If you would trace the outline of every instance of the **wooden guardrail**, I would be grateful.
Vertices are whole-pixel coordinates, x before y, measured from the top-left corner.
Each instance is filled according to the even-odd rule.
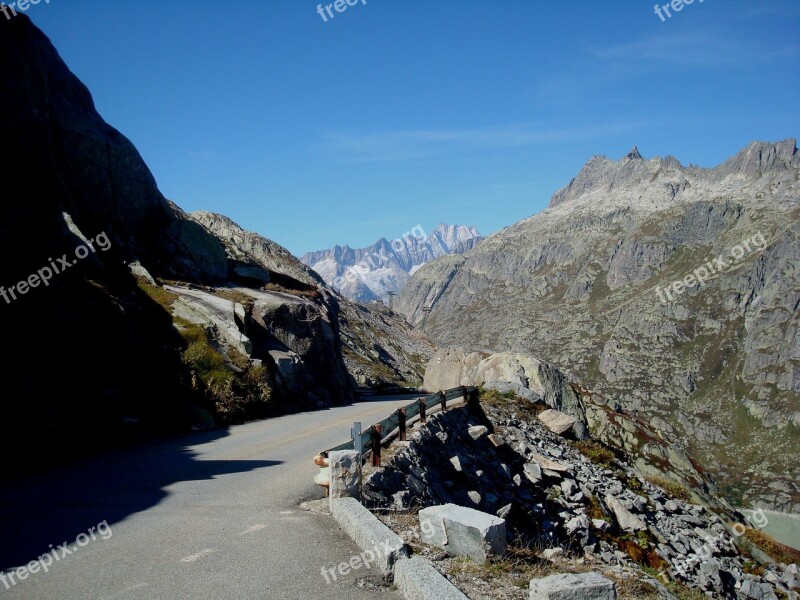
[[[362,432],[351,432],[351,440],[320,453],[320,456],[327,459],[329,452],[343,450],[361,449],[362,456],[371,453],[373,466],[381,466],[381,448],[385,440],[389,439],[397,429],[400,440],[406,440],[407,424],[417,416],[421,423],[425,423],[429,413],[438,407],[443,411],[447,409],[447,402],[463,396],[465,404],[478,401],[477,388],[473,387],[462,386],[417,398],[406,406],[398,409],[391,415],[378,423],[374,424]]]

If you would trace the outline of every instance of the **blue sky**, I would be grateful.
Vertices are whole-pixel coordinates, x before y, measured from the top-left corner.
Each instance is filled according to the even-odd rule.
[[[30,7],[26,13],[48,35],[74,73],[87,84],[103,117],[132,140],[153,172],[164,195],[188,210],[204,209],[222,213],[298,253],[339,244],[368,245],[381,236],[395,238],[419,223],[427,230],[438,222],[470,224],[488,234],[542,210],[555,190],[566,184],[592,155],[620,158],[635,144],[645,157],[673,155],[683,162],[713,167],[752,140],[776,140],[798,136],[800,125],[800,2],[793,0],[696,0],[662,23],[650,1],[424,0],[366,0],[323,22],[316,3],[304,0],[241,0],[226,3],[197,0],[52,0]]]

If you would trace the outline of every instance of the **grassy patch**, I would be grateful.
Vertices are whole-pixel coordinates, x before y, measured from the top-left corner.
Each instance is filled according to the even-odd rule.
[[[647,567],[643,567],[643,571],[655,579],[659,579],[670,592],[680,600],[708,600],[707,596],[699,591],[688,587],[681,583],[665,577],[655,569]]]
[[[604,512],[600,503],[595,496],[588,497],[589,505],[587,511],[587,516],[591,519],[601,519],[606,520],[607,518]]]
[[[172,305],[178,298],[179,296],[159,286],[155,286],[140,278],[137,278],[137,286],[153,300],[170,313]]]
[[[534,420],[540,413],[549,408],[546,404],[540,403],[533,403],[527,400],[519,398],[513,391],[504,392],[500,392],[496,390],[487,390],[483,388],[479,388],[479,396],[481,404],[492,406],[502,409],[507,408],[511,408],[521,413],[521,418],[530,420]]]
[[[615,453],[603,444],[594,440],[580,440],[575,445],[579,451],[593,462],[607,468],[612,468],[616,459]]]
[[[672,498],[688,502],[693,502],[691,493],[681,484],[673,481],[658,477],[653,476],[651,477],[646,477],[647,481],[654,485],[663,489],[665,493]]]
[[[230,289],[219,289],[215,291],[215,295],[217,296],[245,306],[251,306],[256,300],[251,296],[241,291]]]
[[[226,358],[213,344],[206,330],[201,326],[178,318],[176,324],[186,343],[182,358],[192,374],[192,387],[212,404],[217,418],[225,424],[236,423],[248,418],[264,417],[273,414],[273,407],[270,401],[272,396],[269,374],[265,366],[251,364],[245,355],[235,356],[236,360]],[[232,363],[238,367],[239,371],[232,369]]]
[[[270,282],[263,286],[263,290],[289,294],[313,300],[319,300],[322,296],[320,292],[315,288],[308,286],[287,287],[278,283]]]
[[[535,551],[529,548],[509,547],[503,557],[490,556],[484,564],[477,564],[469,558],[462,558],[456,559],[448,570],[453,575],[459,575],[486,581],[491,585],[493,580],[502,579],[509,581],[515,586],[522,589],[527,589],[531,579],[540,579],[557,573],[570,572],[576,573],[590,571],[588,567],[563,563],[557,564],[539,557]]]

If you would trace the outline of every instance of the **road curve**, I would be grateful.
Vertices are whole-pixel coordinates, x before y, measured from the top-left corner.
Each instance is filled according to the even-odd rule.
[[[297,509],[299,501],[323,496],[312,480],[318,469],[310,462],[317,452],[346,440],[353,421],[360,420],[365,427],[384,418],[409,400],[377,399],[370,402],[293,415],[143,445],[83,460],[50,473],[30,476],[3,488],[0,498],[0,566],[7,574],[0,582],[0,598],[145,600],[213,599],[325,599],[402,598],[398,592],[381,587],[379,574],[364,568],[327,583],[321,568],[345,562],[360,551],[329,518]],[[24,571],[24,580],[7,572],[42,557],[35,573]]]

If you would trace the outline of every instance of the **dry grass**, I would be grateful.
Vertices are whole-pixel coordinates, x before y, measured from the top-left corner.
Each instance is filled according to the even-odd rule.
[[[252,296],[240,291],[231,289],[218,289],[213,293],[217,296],[245,306],[253,304],[255,300]]]
[[[612,468],[616,459],[615,453],[599,442],[590,439],[578,441],[575,445],[579,451],[593,462],[607,468]]]
[[[662,596],[658,593],[658,589],[640,577],[633,575],[629,577],[625,577],[615,574],[611,575],[605,574],[616,583],[618,596],[620,600],[626,599],[637,600],[660,600]]]
[[[646,477],[647,481],[656,486],[664,490],[670,497],[687,502],[693,502],[691,493],[681,484],[673,481],[658,477],[652,476],[654,477]]]
[[[767,554],[774,560],[787,564],[800,563],[800,551],[785,545],[781,543],[762,531],[757,529],[747,528],[744,534],[746,538],[761,550]]]
[[[270,282],[263,286],[263,290],[288,294],[312,300],[319,300],[322,296],[318,290],[308,285],[308,289],[289,288],[274,282]]]

